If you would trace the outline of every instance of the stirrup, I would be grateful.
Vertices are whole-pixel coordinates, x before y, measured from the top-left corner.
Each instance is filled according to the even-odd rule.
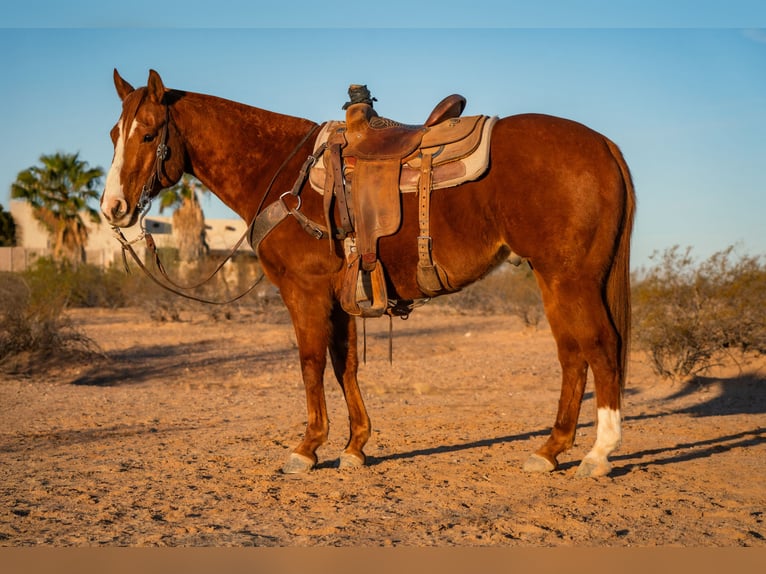
[[[383,315],[388,307],[388,300],[385,276],[382,265],[379,261],[369,262],[363,265],[362,258],[357,250],[355,237],[349,236],[344,241],[344,249],[346,257],[346,268],[341,287],[340,302],[343,309],[350,315],[364,317],[379,317]]]

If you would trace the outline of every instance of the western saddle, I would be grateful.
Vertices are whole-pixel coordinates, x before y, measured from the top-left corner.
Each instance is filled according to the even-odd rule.
[[[352,85],[349,89],[350,101],[343,107],[346,111],[346,120],[327,122],[318,136],[315,149],[325,146],[325,151],[310,173],[311,186],[324,195],[324,210],[328,228],[336,231],[329,236],[344,239],[346,266],[340,303],[349,314],[365,317],[376,317],[386,313],[390,315],[409,315],[414,303],[388,300],[385,273],[377,255],[378,238],[397,233],[401,223],[401,193],[418,192],[419,215],[417,283],[426,297],[457,290],[450,284],[447,272],[433,260],[430,230],[430,197],[433,189],[454,186],[477,177],[486,170],[489,158],[489,134],[497,118],[484,116],[461,117],[467,101],[462,95],[454,94],[442,99],[422,125],[408,125],[380,117],[373,108],[373,100],[365,85]]]

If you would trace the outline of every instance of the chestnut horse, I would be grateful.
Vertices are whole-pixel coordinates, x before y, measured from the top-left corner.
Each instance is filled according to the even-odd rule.
[[[430,207],[434,258],[450,272],[450,283],[458,289],[480,279],[514,252],[529,261],[539,285],[562,370],[562,386],[556,419],[549,438],[523,465],[529,471],[553,471],[557,466],[557,456],[573,445],[588,369],[592,369],[596,395],[597,429],[595,444],[579,464],[579,476],[598,476],[610,473],[608,457],[621,442],[621,403],[630,333],[629,259],[635,200],[630,172],[615,143],[579,123],[547,115],[527,114],[498,119],[492,134],[490,168],[481,179],[433,193]],[[188,173],[195,176],[248,223],[292,186],[304,162],[313,151],[317,123],[206,95],[167,89],[156,71],[150,71],[146,87],[135,89],[114,70],[114,81],[123,112],[111,132],[115,152],[100,205],[105,217],[115,228],[133,226],[149,200]],[[328,439],[329,425],[323,385],[328,353],[348,407],[350,427],[349,441],[339,459],[340,468],[364,465],[364,447],[371,434],[371,424],[357,383],[357,322],[339,304],[344,255],[340,240],[332,247],[308,234],[294,217],[286,217],[256,248],[263,271],[279,290],[294,324],[307,400],[308,420],[303,441],[292,451],[282,471],[289,473],[310,471],[317,463],[316,450]],[[378,256],[386,271],[389,298],[400,300],[424,299],[416,281],[418,220],[417,194],[402,194],[402,222],[398,233],[379,239]],[[303,183],[301,212],[314,221],[323,221],[323,198]]]

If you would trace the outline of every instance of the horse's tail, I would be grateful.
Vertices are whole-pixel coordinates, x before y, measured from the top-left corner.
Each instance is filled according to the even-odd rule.
[[[607,139],[607,144],[621,172],[624,187],[625,199],[624,208],[621,225],[617,239],[615,255],[607,278],[606,289],[606,297],[611,317],[620,338],[619,362],[620,380],[620,389],[624,388],[627,372],[627,366],[631,333],[630,255],[631,237],[636,206],[635,190],[629,168],[618,146],[611,141]]]

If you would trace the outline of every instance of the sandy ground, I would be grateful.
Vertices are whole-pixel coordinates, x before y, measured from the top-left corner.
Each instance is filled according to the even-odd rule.
[[[728,366],[693,384],[673,384],[657,379],[640,353],[634,353],[625,401],[623,447],[613,456],[614,470],[608,478],[576,479],[576,465],[594,442],[595,401],[588,391],[575,447],[561,458],[561,469],[547,475],[531,475],[520,470],[525,459],[546,437],[554,418],[559,389],[559,373],[554,344],[548,329],[527,330],[513,316],[469,317],[438,306],[417,309],[407,322],[394,320],[394,363],[388,364],[387,319],[367,320],[367,363],[360,369],[360,380],[375,431],[367,447],[368,467],[343,472],[334,467],[346,440],[346,415],[338,386],[331,380],[326,389],[332,424],[331,441],[320,450],[320,467],[305,476],[283,476],[280,466],[303,432],[307,416],[292,327],[282,314],[268,319],[242,311],[229,320],[183,317],[181,322],[156,323],[142,310],[78,310],[72,316],[82,330],[98,342],[108,358],[88,364],[74,362],[46,376],[0,377],[0,546],[690,546],[766,546],[766,361]]]

